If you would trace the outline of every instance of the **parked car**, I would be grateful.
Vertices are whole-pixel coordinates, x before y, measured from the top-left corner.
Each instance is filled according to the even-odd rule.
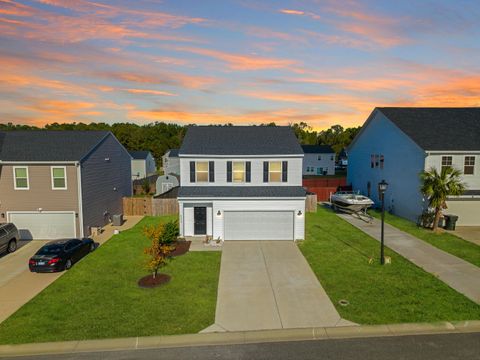
[[[18,230],[14,224],[10,223],[6,223],[4,224],[0,224],[0,253],[6,252],[10,253],[14,252],[17,248],[17,243],[19,239],[19,234]]]
[[[89,253],[95,249],[95,244],[93,240],[89,238],[82,239],[71,239],[51,241],[39,249],[35,255],[29,260],[29,268],[31,272],[56,272],[70,269],[73,265]]]

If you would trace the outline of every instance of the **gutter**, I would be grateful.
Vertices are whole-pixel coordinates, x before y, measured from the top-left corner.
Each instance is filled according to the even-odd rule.
[[[78,216],[80,231],[80,237],[82,238],[84,237],[84,233],[83,212],[83,203],[82,182],[81,169],[81,165],[80,161],[75,163],[77,170],[77,180],[78,196],[77,194],[78,200]]]

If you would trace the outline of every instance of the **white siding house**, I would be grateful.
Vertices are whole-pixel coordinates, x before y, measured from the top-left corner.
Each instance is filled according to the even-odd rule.
[[[447,203],[448,208],[443,213],[459,215],[458,225],[480,225],[480,135],[480,108],[376,108],[367,120],[360,132],[349,147],[348,180],[354,190],[358,190],[379,203],[377,184],[384,179],[390,184],[385,196],[386,210],[415,222],[428,205],[420,191],[420,173],[433,167],[440,170],[443,163],[459,169],[464,173],[462,177],[468,189],[463,196],[451,197]]]
[[[334,151],[330,146],[324,145],[301,145],[304,152],[303,167],[303,175],[335,175],[335,157],[336,155]]]
[[[132,158],[131,164],[132,180],[144,179],[145,178],[156,173],[156,165],[155,160],[151,152],[147,151],[129,151]]]
[[[287,240],[304,239],[305,205],[305,191],[302,187],[302,164],[303,152],[291,129],[286,127],[211,127],[190,127],[179,152],[180,164],[180,188],[178,196],[180,212],[180,232],[184,236],[209,235],[216,239],[231,240]]]
[[[179,176],[180,174],[180,161],[178,155],[179,149],[170,149],[164,154],[162,158],[163,170],[165,175],[173,174]]]

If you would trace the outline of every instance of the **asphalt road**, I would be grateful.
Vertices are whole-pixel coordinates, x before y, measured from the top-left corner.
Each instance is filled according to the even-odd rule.
[[[374,360],[425,359],[440,360],[459,359],[463,360],[480,359],[480,333],[463,334],[427,335],[372,338],[285,342],[239,345],[191,347],[110,352],[84,353],[65,355],[18,357],[13,359],[60,360],[93,360],[100,359],[104,360],[151,359],[171,359],[178,360],[185,359],[200,360],[229,359],[238,360],[243,359],[248,360],[257,359],[272,360],[295,359],[307,360],[311,359]]]

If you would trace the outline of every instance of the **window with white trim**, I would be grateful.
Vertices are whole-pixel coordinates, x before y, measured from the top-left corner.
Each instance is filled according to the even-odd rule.
[[[280,161],[270,161],[269,164],[269,182],[281,182],[282,180],[282,162]]]
[[[453,160],[452,156],[442,156],[442,160],[441,167],[442,173],[446,167],[452,167],[453,162],[452,158]]]
[[[28,167],[13,167],[14,177],[14,189],[17,190],[29,190],[29,186]]]
[[[232,165],[233,178],[233,182],[245,182],[245,172],[246,174],[245,167],[245,162],[242,162],[234,161]]]
[[[52,166],[51,168],[52,184],[52,189],[55,190],[65,190],[67,189],[66,168],[67,167],[61,166]]]
[[[472,175],[474,174],[475,160],[475,156],[465,156],[464,163],[464,174],[467,175]]]
[[[209,163],[207,162],[196,162],[196,182],[208,182],[209,178]]]

